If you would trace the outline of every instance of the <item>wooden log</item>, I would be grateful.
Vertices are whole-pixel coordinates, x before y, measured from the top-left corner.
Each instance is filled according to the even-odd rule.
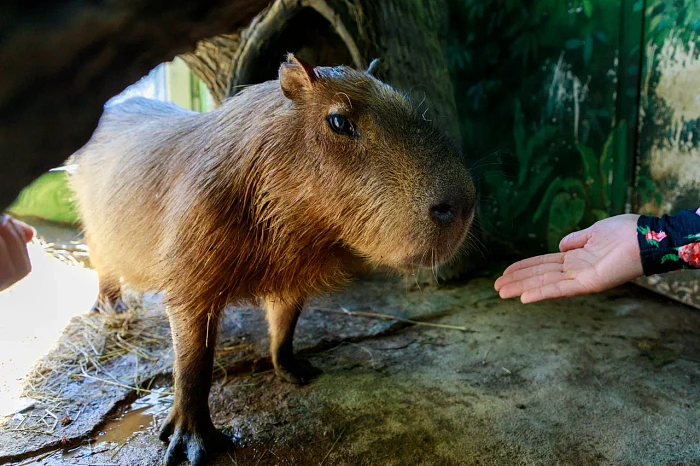
[[[8,206],[23,187],[51,168],[57,166],[89,140],[106,101],[143,76],[158,64],[193,49],[198,40],[241,29],[268,5],[269,0],[194,0],[179,2],[167,2],[163,0],[84,1],[38,2],[29,8],[24,0],[5,0],[0,7],[0,134],[0,210]]]

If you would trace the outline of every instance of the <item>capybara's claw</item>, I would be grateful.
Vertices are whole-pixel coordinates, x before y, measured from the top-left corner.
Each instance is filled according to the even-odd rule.
[[[305,360],[290,359],[292,360],[283,364],[279,364],[275,369],[276,374],[284,380],[288,382],[301,385],[307,383],[323,372]]]
[[[106,302],[96,301],[91,310],[92,313],[117,314],[120,314],[127,311],[129,309],[128,305],[124,303],[123,299],[119,299],[114,302]]]
[[[161,427],[159,434],[159,439],[163,442],[167,443],[175,428],[175,424],[172,418],[171,414],[166,420]]]
[[[224,434],[217,430],[209,420],[204,424],[210,424],[205,426],[193,426],[192,423],[178,420],[178,416],[171,414],[162,426],[159,435],[160,440],[169,444],[165,456],[165,466],[176,466],[185,460],[189,461],[191,466],[205,466],[214,453],[231,447],[231,440]]]

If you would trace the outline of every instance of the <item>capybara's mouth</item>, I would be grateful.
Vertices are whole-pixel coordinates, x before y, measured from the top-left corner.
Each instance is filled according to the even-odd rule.
[[[434,239],[434,244],[431,246],[420,247],[420,252],[415,252],[406,256],[396,268],[405,272],[412,272],[418,269],[430,269],[439,267],[453,260],[458,253],[463,247],[470,230],[474,216],[473,210],[469,215],[464,224],[451,238],[439,237]]]
[[[422,269],[433,269],[441,266],[453,259],[459,249],[459,245],[446,252],[444,247],[440,250],[432,249],[423,253],[410,256],[404,260],[396,267],[399,271],[406,272],[413,272]]]
[[[395,266],[399,271],[411,273],[420,269],[433,269],[444,265],[454,259],[464,243],[464,237],[461,240],[450,245],[444,243],[436,247],[428,248],[422,252],[413,254],[406,257]]]

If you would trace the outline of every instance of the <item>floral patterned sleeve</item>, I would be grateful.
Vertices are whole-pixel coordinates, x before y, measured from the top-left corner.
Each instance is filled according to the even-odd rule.
[[[674,216],[665,215],[660,218],[645,216],[640,216],[637,223],[638,239],[644,272],[646,276],[682,269],[700,269],[700,207],[697,211],[683,210]]]

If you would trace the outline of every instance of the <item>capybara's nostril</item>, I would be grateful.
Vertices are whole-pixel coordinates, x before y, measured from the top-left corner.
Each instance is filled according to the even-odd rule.
[[[434,221],[440,225],[451,225],[456,219],[458,215],[457,209],[452,205],[448,203],[438,203],[440,204],[433,205],[430,209],[430,214]]]

